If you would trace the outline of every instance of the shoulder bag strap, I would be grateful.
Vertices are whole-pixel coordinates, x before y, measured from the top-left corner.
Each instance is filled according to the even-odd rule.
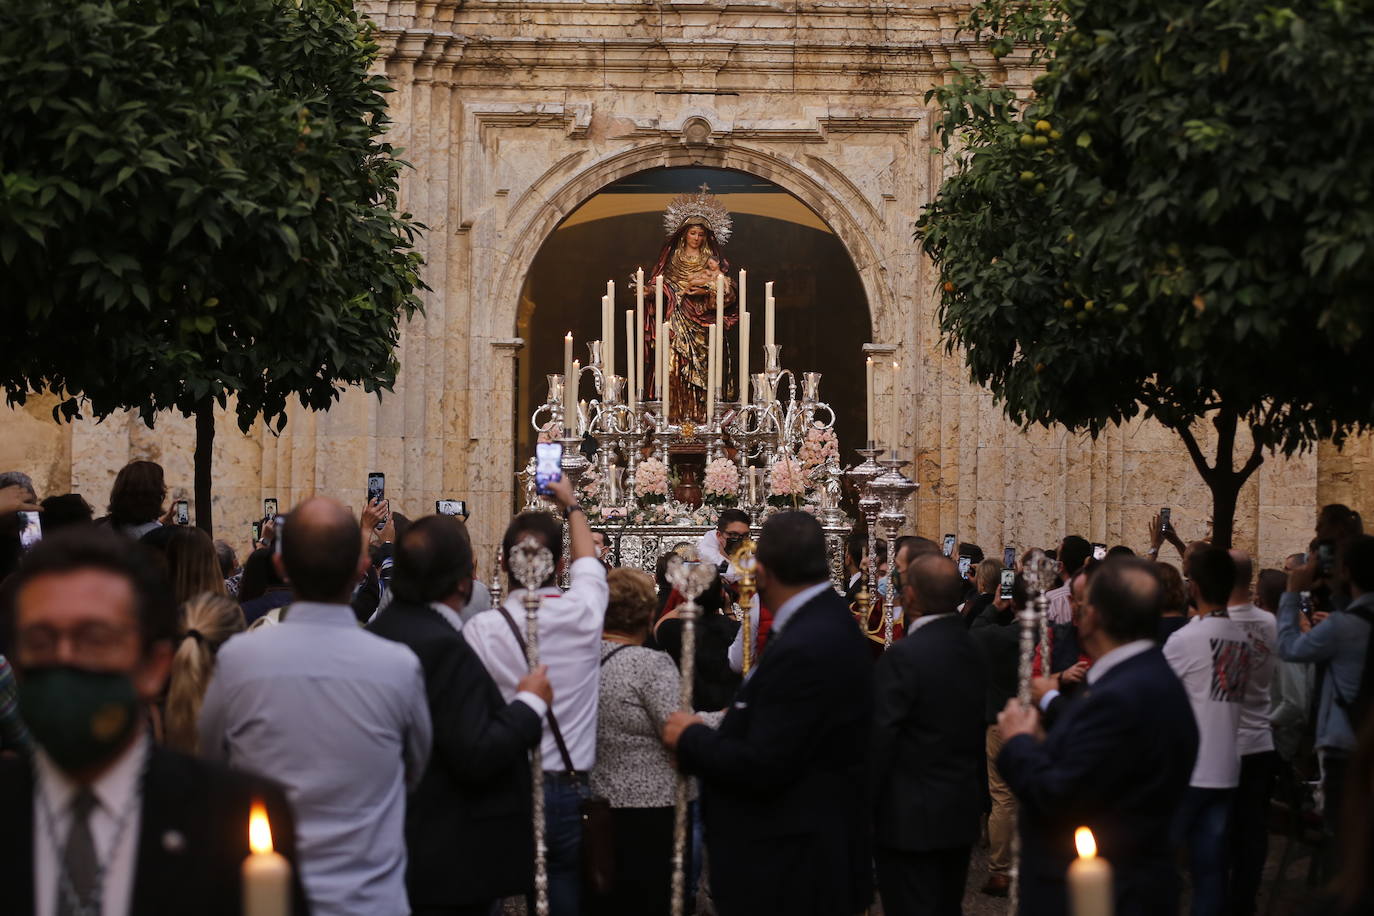
[[[557,721],[552,704],[549,703],[546,714],[548,723],[566,770],[571,775],[577,774]],[[497,609],[506,621],[522,653],[526,652],[526,643],[515,621],[503,605],[498,605]]]
[[[630,647],[627,643],[626,645],[622,645],[613,650],[600,660],[600,665],[604,666],[609,660],[622,651]]]

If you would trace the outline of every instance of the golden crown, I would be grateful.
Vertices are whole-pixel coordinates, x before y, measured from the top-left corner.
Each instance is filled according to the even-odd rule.
[[[713,233],[717,242],[722,245],[727,242],[732,231],[732,219],[728,211],[715,196],[709,193],[709,187],[704,183],[696,194],[681,194],[671,200],[664,214],[664,227],[666,236],[673,237],[683,226],[694,223],[705,226]]]

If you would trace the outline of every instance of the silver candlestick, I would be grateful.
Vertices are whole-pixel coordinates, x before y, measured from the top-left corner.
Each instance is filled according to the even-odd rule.
[[[538,614],[542,600],[541,588],[555,570],[551,551],[531,536],[521,540],[510,552],[508,560],[511,572],[525,590],[523,601],[526,617],[526,659],[528,668],[532,673],[539,665]],[[541,740],[531,752],[532,799],[533,807],[532,822],[535,851],[535,902],[536,916],[549,916],[547,855],[542,764],[542,732]]]
[[[866,522],[868,538],[868,567],[866,577],[866,585],[870,596],[876,596],[876,562],[877,516],[881,508],[881,501],[871,489],[871,482],[883,473],[883,468],[874,460],[885,451],[877,448],[875,443],[870,442],[867,448],[856,451],[865,458],[863,462],[844,473],[854,484],[859,495],[858,507]]]
[[[900,468],[909,462],[894,456],[877,462],[887,469],[869,483],[869,487],[875,494],[882,505],[877,519],[883,526],[887,535],[889,568],[894,568],[896,561],[895,549],[898,533],[907,520],[906,505],[908,498],[918,489],[918,485],[901,472]],[[884,625],[884,648],[891,648],[894,635],[893,609],[895,597],[894,590],[890,587],[883,603]]]

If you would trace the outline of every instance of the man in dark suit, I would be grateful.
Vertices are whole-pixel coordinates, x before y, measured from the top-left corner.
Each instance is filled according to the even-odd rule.
[[[805,512],[783,512],[770,517],[762,529],[756,556],[756,578],[762,603],[775,610],[772,636],[717,731],[687,713],[674,713],[665,725],[663,738],[684,771],[701,776],[712,895],[721,916],[837,916],[862,912],[872,900],[871,863],[865,795],[872,696],[872,663],[853,617],[829,582],[824,535],[817,521]]]
[[[874,844],[879,888],[885,916],[960,914],[972,843],[978,838],[986,790],[984,706],[988,680],[979,651],[957,611],[966,587],[954,562],[936,553],[910,557],[899,550],[893,572],[894,587],[899,587],[908,635],[886,652],[876,665],[872,766]]]
[[[45,541],[30,553],[14,579],[5,618],[12,631],[20,708],[36,744],[32,759],[0,758],[0,878],[6,914],[97,912],[159,916],[192,912],[236,916],[242,912],[241,869],[249,851],[249,818],[254,802],[265,806],[275,848],[295,865],[294,821],[283,791],[265,780],[231,771],[153,745],[142,707],[158,699],[169,673],[177,617],[170,587],[142,547],[107,529],[76,529]],[[295,914],[309,912],[299,879],[292,884]]]
[[[1065,704],[1046,738],[1039,735],[1038,713],[1010,700],[998,721],[1005,743],[996,763],[1019,801],[1022,842],[1021,914],[1064,914],[1067,910],[1065,875],[1074,854],[1074,830],[1082,825],[1092,829],[1101,855],[1113,865],[1116,912],[1122,916],[1170,914],[1178,911],[1179,882],[1170,839],[1171,821],[1186,792],[1200,740],[1187,694],[1154,642],[1164,593],[1152,563],[1134,558],[1117,558],[1104,563],[1093,575],[1078,626],[1083,648],[1093,660],[1084,688]]]
[[[413,523],[396,545],[391,589],[395,599],[369,627],[374,633],[409,646],[421,660],[434,730],[433,748],[429,764],[406,809],[406,837],[408,850],[407,889],[414,916],[487,916],[499,898],[524,894],[532,889],[531,787],[528,751],[540,741],[542,719],[553,694],[543,666],[519,682],[516,698],[509,705],[471,647],[461,635],[461,613],[471,596],[474,564],[470,542],[462,522],[450,516],[431,516]]]

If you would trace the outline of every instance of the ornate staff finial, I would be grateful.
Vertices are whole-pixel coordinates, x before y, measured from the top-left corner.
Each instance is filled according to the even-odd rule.
[[[554,571],[554,563],[551,551],[532,537],[525,537],[511,549],[508,559],[508,565],[515,578],[526,589],[531,591],[540,588]]]

